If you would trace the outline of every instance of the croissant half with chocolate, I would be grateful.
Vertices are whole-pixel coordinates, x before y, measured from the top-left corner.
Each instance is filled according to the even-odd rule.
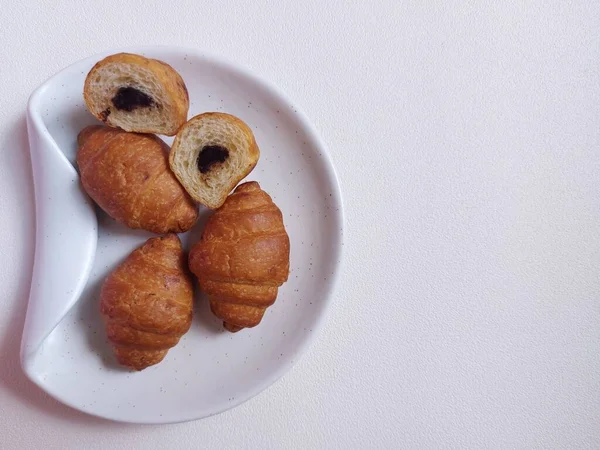
[[[155,135],[131,133],[101,125],[88,127],[81,131],[78,137],[79,148],[77,158],[81,182],[88,195],[106,212],[116,220],[131,228],[140,228],[154,233],[183,232],[191,228],[198,218],[198,207],[189,196],[170,170],[168,163],[168,146]]]
[[[267,308],[275,302],[279,287],[288,279],[289,265],[290,242],[284,226],[282,214],[269,195],[261,189],[257,182],[250,182],[239,185],[221,207],[210,218],[204,230],[200,241],[193,246],[189,258],[189,268],[198,277],[201,287],[208,296],[212,312],[224,321],[224,327],[232,333],[247,327],[253,327],[259,324]]]
[[[105,321],[108,338],[112,344],[117,358],[120,363],[136,370],[141,370],[162,361],[169,349],[177,344],[181,336],[189,330],[192,318],[193,302],[193,289],[191,275],[187,269],[186,260],[179,238],[174,233],[163,237],[152,238],[129,255],[106,279],[101,289],[100,308]]]
[[[92,114],[107,125],[120,128],[126,131],[163,134],[171,136],[186,122],[189,106],[189,95],[182,77],[169,65],[161,61],[130,53],[118,53],[107,57],[98,62],[87,75],[84,86],[84,99],[87,107]]]

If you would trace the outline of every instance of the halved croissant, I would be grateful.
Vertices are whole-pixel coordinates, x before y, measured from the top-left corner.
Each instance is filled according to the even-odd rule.
[[[171,170],[194,200],[212,209],[220,207],[235,186],[253,170],[259,159],[260,151],[250,127],[240,119],[229,114],[213,112],[196,115],[180,128],[173,143],[169,158]]]
[[[232,333],[247,327],[253,327],[259,324],[267,307],[273,304],[276,300],[278,289],[287,279],[289,274],[289,262],[290,242],[284,226],[282,214],[269,195],[261,189],[257,182],[250,182],[239,185],[210,219],[205,227],[200,241],[193,246],[189,256],[189,268],[198,277],[201,287],[208,295],[212,312],[224,321],[224,327]]]
[[[97,63],[87,75],[84,87],[84,100],[91,113],[107,125],[133,132],[155,133],[173,136],[186,121],[189,105],[189,95],[182,77],[169,65],[161,61],[130,53],[118,53],[107,57]]]
[[[162,361],[169,349],[177,344],[181,336],[189,330],[192,318],[193,300],[193,290],[191,276],[187,270],[185,256],[179,239],[174,233],[163,237],[152,238],[129,255],[106,279],[101,289],[100,308],[105,321],[108,338],[120,363],[136,370],[141,370]]]
[[[194,224],[198,216],[198,207],[189,196],[170,170],[168,164],[168,145],[154,135],[130,133],[117,129],[98,125],[87,127],[81,131],[78,137],[79,149],[77,156],[81,182],[88,195],[106,212],[116,220],[131,228],[139,228],[159,234],[188,231]]]

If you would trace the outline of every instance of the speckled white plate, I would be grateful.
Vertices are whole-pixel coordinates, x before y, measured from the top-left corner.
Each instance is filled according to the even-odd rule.
[[[259,164],[246,180],[257,180],[281,208],[291,241],[291,272],[289,281],[281,288],[277,300],[258,327],[233,334],[223,331],[220,322],[211,315],[206,300],[198,293],[192,328],[161,363],[138,373],[125,371],[116,364],[99,315],[98,293],[104,277],[151,234],[123,228],[91,204],[81,189],[75,167],[76,137],[81,128],[96,121],[83,105],[82,89],[85,76],[95,62],[116,50],[80,61],[57,74],[36,90],[29,101],[27,119],[35,187],[37,224],[35,261],[28,309],[22,343],[21,358],[24,371],[36,384],[60,401],[82,411],[113,420],[142,423],[163,423],[198,419],[236,406],[269,386],[293,365],[315,334],[330,300],[340,261],[343,225],[340,190],[333,167],[324,145],[304,115],[275,88],[239,67],[195,50],[163,47],[145,47],[118,50],[139,53],[168,62],[182,74],[190,93],[190,116],[207,111],[223,111],[239,116],[251,126],[262,152]],[[209,211],[202,209],[198,226],[181,237],[188,247],[199,238]]]

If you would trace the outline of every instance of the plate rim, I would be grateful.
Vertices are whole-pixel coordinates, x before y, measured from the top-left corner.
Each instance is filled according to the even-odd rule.
[[[108,49],[73,62],[51,76],[33,91],[28,101],[27,110],[31,111],[48,85],[63,73],[82,63],[96,61],[111,54],[123,52],[138,53],[142,54],[147,51],[163,51],[196,56],[215,66],[224,68],[245,77],[275,97],[293,107],[299,124],[308,134],[318,149],[323,162],[322,168],[332,189],[331,198],[335,206],[331,214],[334,218],[336,230],[332,244],[333,252],[332,257],[335,263],[324,287],[324,294],[320,304],[320,310],[316,316],[311,332],[307,333],[293,353],[293,361],[272,371],[251,389],[239,396],[234,401],[223,403],[222,407],[216,408],[209,414],[199,413],[183,415],[171,419],[147,420],[114,416],[94,412],[93,410],[85,410],[47,390],[43,384],[21,364],[23,370],[29,379],[46,393],[59,402],[88,415],[117,422],[140,424],[161,424],[180,423],[203,419],[226,411],[236,407],[255,397],[273,385],[292,369],[311,347],[322,331],[327,313],[332,304],[339,281],[344,259],[345,216],[340,181],[327,146],[308,117],[286,93],[268,79],[260,76],[246,66],[200,48],[173,45],[135,45]]]

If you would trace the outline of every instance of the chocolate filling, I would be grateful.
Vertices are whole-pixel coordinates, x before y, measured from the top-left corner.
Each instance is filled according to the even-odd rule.
[[[225,148],[221,146],[217,145],[208,145],[203,147],[197,159],[198,170],[202,173],[207,173],[211,169],[213,165],[225,162],[229,156],[229,151]]]
[[[143,92],[133,87],[120,87],[116,95],[112,98],[112,102],[115,107],[120,110],[124,110],[129,112],[140,107],[148,107],[154,105],[154,99]]]

